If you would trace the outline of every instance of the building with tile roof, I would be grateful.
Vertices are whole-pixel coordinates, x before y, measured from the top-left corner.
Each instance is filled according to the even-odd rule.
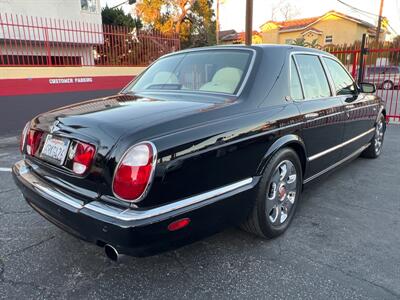
[[[313,43],[322,46],[333,44],[352,44],[356,41],[361,40],[363,33],[368,33],[370,37],[374,38],[376,34],[376,26],[358,18],[335,11],[330,11],[321,16],[283,21],[268,21],[260,26],[262,39],[264,43],[291,44],[298,40],[302,40],[307,43]],[[385,20],[382,31],[380,35],[380,40],[384,40],[387,33],[386,25],[388,20]]]

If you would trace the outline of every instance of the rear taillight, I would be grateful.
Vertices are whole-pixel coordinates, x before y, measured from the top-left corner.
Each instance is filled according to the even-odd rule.
[[[20,145],[20,150],[22,154],[25,146],[25,145],[28,131],[30,126],[30,122],[28,122],[25,126],[21,134]]]
[[[34,156],[40,145],[41,139],[43,135],[43,133],[42,131],[30,129],[27,135],[26,144],[26,151],[28,155]]]
[[[71,148],[69,154],[69,158],[71,159],[72,163],[72,171],[76,174],[81,175],[85,173],[89,168],[93,159],[95,152],[95,147],[89,144],[77,141],[71,146]]]
[[[115,171],[113,182],[113,193],[119,198],[126,201],[139,201],[145,193],[148,187],[155,168],[156,158],[156,148],[151,142],[144,142],[134,146],[127,151],[123,156]]]

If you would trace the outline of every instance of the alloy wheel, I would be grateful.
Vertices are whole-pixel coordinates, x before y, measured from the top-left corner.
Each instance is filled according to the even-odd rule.
[[[266,212],[268,219],[271,223],[273,225],[279,226],[285,222],[290,214],[296,199],[298,180],[298,174],[296,168],[292,162],[288,160],[283,160],[276,168],[267,186],[266,205]]]
[[[393,89],[393,83],[390,81],[385,81],[382,86],[384,90],[389,90]]]

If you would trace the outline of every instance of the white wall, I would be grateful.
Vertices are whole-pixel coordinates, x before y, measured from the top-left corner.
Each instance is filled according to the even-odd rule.
[[[90,23],[101,24],[101,9],[99,0],[88,0],[95,2],[96,12],[81,11],[81,0],[0,0],[0,12],[5,13],[9,13],[30,16],[47,17],[51,18],[71,20],[78,21],[82,21]]]
[[[99,44],[103,43],[101,13],[101,9],[99,0],[0,0],[0,38],[24,40],[71,42],[76,43],[86,43]],[[81,5],[81,1],[86,1],[94,3],[94,11],[82,10]],[[36,26],[51,28],[49,29],[33,29],[24,25],[32,25],[32,23]],[[74,32],[75,29],[90,31],[96,31],[99,33],[90,33]],[[3,24],[6,23],[19,23],[20,26],[12,27]],[[70,31],[61,30],[58,28],[70,28]]]

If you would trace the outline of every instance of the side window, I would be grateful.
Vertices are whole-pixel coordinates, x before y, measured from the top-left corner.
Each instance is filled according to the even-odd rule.
[[[339,63],[332,59],[328,58],[323,58],[325,63],[334,83],[335,88],[337,96],[338,95],[352,95],[356,93],[355,83],[354,82],[352,78],[344,69]]]
[[[331,96],[330,90],[326,75],[323,68],[318,56],[304,54],[306,55],[295,55],[296,60],[299,70],[300,76],[302,80],[305,97],[307,99],[314,99],[327,97]]]
[[[290,72],[290,95],[292,100],[299,100],[303,99],[303,94],[301,86],[300,80],[296,66],[294,62],[293,58],[291,59]]]

